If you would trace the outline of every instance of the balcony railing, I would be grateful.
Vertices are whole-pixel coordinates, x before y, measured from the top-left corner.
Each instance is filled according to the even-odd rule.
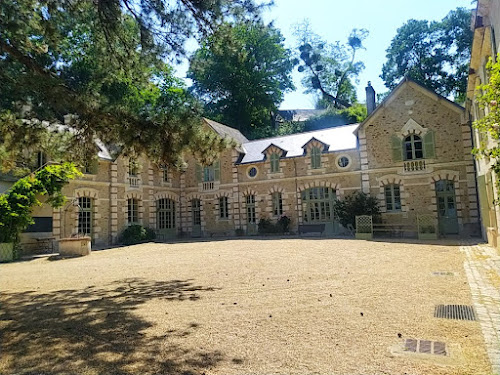
[[[404,164],[404,172],[412,172],[425,171],[426,169],[426,164],[425,160],[412,160],[410,161],[405,161]]]
[[[128,177],[129,185],[132,188],[139,188],[140,184],[140,180],[139,177]]]
[[[203,191],[210,191],[215,189],[215,185],[214,181],[206,181],[205,183],[204,181],[202,187]]]

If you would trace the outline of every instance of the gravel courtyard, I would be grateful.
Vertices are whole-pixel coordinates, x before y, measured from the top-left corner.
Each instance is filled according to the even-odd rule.
[[[251,374],[491,374],[478,321],[444,320],[433,316],[435,305],[444,304],[471,305],[472,301],[463,266],[464,256],[454,243],[427,244],[323,239],[243,239],[222,241],[166,244],[147,244],[97,251],[85,258],[61,259],[38,258],[34,260],[0,265],[0,374],[13,374]],[[446,343],[447,356],[404,352],[404,342],[408,338]]]

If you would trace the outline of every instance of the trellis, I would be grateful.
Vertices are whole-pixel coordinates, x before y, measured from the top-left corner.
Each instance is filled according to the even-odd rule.
[[[362,215],[360,216],[356,216],[356,233],[360,233],[373,234],[373,221],[372,216],[366,215]]]

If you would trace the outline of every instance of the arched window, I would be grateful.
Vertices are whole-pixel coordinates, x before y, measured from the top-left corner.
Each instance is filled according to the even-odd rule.
[[[192,199],[191,202],[192,215],[193,225],[201,225],[201,201],[198,199]]]
[[[271,169],[271,173],[275,173],[279,172],[279,164],[280,158],[278,154],[277,153],[273,153],[270,157]]]
[[[175,202],[170,199],[163,198],[157,201],[157,229],[171,229],[175,228]]]
[[[138,199],[133,198],[129,198],[127,201],[127,209],[128,207],[127,216],[128,225],[137,224],[139,223],[138,204]]]
[[[401,207],[400,186],[397,184],[389,184],[391,185],[386,185],[384,189],[386,204],[386,208],[388,212],[392,212],[401,211]]]
[[[222,219],[228,219],[229,217],[229,210],[228,197],[224,196],[219,198],[219,217]]]
[[[413,134],[406,137],[404,141],[404,150],[405,160],[409,160],[422,159],[423,157],[423,143],[421,137]]]
[[[334,216],[333,205],[336,199],[336,193],[333,189],[325,187],[313,187],[302,192],[303,218],[306,223],[317,222],[331,222]]]
[[[318,147],[312,147],[311,150],[311,168],[316,169],[321,168],[321,149]]]
[[[92,236],[93,207],[92,203],[92,199],[88,197],[78,197],[78,234]]]
[[[246,197],[246,201],[247,221],[249,223],[256,223],[256,209],[255,204],[256,200],[255,199],[255,195],[249,195],[247,196]]]
[[[274,216],[281,216],[283,213],[282,194],[279,192],[276,192],[272,193],[272,211]]]

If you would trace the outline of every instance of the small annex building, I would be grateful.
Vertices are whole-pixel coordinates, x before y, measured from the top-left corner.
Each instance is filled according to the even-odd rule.
[[[462,107],[408,79],[404,79],[380,105],[362,123],[335,127],[304,133],[249,141],[237,130],[207,119],[203,125],[220,136],[233,139],[237,145],[225,150],[212,165],[201,165],[190,155],[185,155],[187,170],[179,171],[167,166],[160,167],[143,156],[133,162],[123,155],[115,154],[100,144],[99,165],[87,170],[83,177],[68,184],[63,190],[69,199],[67,206],[54,210],[44,207],[37,208],[34,213],[37,231],[28,230],[25,240],[43,235],[59,238],[82,233],[89,234],[98,247],[115,243],[120,233],[128,224],[138,224],[155,229],[161,238],[234,235],[237,230],[250,235],[257,233],[257,225],[261,218],[276,220],[282,215],[290,216],[292,231],[304,223],[325,223],[328,236],[342,234],[345,230],[335,217],[332,202],[361,190],[378,198],[383,211],[383,220],[388,223],[414,222],[417,214],[431,214],[439,221],[439,229],[442,234],[479,234],[477,192],[471,138],[471,125]]]

